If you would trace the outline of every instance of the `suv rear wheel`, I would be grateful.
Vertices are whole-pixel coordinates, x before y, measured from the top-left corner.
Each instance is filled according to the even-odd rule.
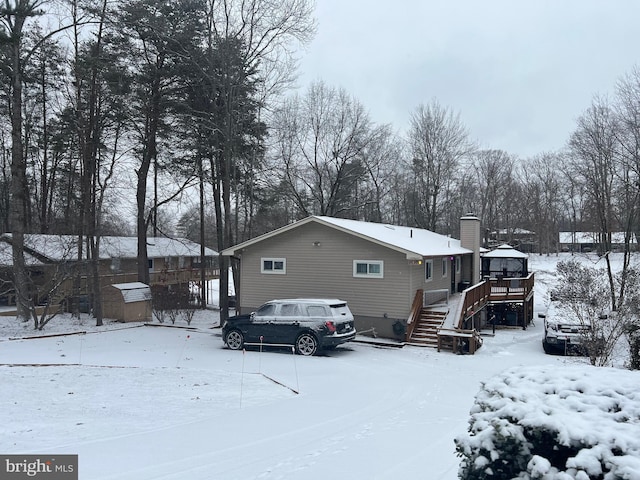
[[[313,355],[317,352],[318,346],[318,342],[314,335],[310,333],[303,333],[297,338],[295,346],[297,352],[302,355],[309,356]]]

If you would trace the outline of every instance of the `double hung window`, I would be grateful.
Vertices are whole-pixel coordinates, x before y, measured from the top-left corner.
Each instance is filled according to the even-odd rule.
[[[373,260],[353,260],[353,276],[356,277],[383,278],[384,270],[383,265],[383,261]]]
[[[261,258],[261,273],[268,274],[286,274],[286,259],[282,258]]]

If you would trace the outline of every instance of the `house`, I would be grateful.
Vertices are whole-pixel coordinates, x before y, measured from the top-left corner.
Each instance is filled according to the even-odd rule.
[[[506,228],[493,231],[490,236],[489,245],[495,248],[501,244],[507,243],[512,245],[517,249],[523,252],[532,252],[536,250],[538,242],[536,233],[527,229],[519,228]]]
[[[378,336],[404,340],[412,331],[412,313],[417,305],[444,305],[451,294],[475,284],[480,280],[480,220],[472,216],[462,217],[461,222],[461,241],[423,229],[319,216],[312,216],[224,250],[220,254],[240,260],[240,286],[236,285],[236,299],[240,313],[252,312],[263,303],[274,298],[315,297],[339,298],[347,301],[356,321],[356,328],[361,332],[374,332]]]
[[[25,261],[34,285],[34,295],[36,302],[65,303],[71,297],[73,279],[77,277],[80,281],[80,305],[88,306],[86,299],[88,291],[86,268],[86,249],[83,253],[83,260],[78,262],[78,237],[73,235],[60,235],[26,234],[24,238]],[[200,282],[204,271],[205,281],[218,277],[218,270],[214,268],[214,260],[218,253],[213,250],[205,247],[205,256],[202,260],[200,245],[184,238],[173,239],[161,237],[147,238],[148,264],[150,279],[149,285],[154,293],[178,292],[188,298],[190,282]],[[101,289],[116,284],[126,284],[138,281],[137,250],[137,237],[106,236],[100,238],[100,258],[98,264]],[[0,267],[6,272],[12,268],[11,248],[11,234],[1,234],[0,239]],[[16,305],[11,290],[0,293],[0,303],[7,305]],[[55,289],[55,299],[51,298],[53,284],[57,285]]]
[[[604,250],[602,246],[601,234],[594,232],[568,232],[559,232],[559,247],[561,251],[566,252],[588,253],[594,251]],[[625,240],[625,236],[624,232],[611,232],[611,247],[615,252],[616,250],[623,251]],[[638,241],[635,235],[632,235],[630,239],[630,247],[631,251],[638,251]]]

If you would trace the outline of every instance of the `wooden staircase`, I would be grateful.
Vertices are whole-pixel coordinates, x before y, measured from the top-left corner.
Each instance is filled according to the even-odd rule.
[[[437,331],[443,324],[448,312],[441,309],[438,310],[427,307],[421,309],[420,315],[412,332],[408,343],[411,345],[438,348],[438,340]]]

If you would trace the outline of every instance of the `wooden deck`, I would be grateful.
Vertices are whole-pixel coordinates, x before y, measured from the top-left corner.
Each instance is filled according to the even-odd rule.
[[[523,303],[525,311],[525,323],[534,312],[526,307],[533,300],[534,274],[530,273],[526,278],[508,278],[502,279],[490,278],[468,288],[459,294],[454,294],[447,298],[446,312],[445,316],[434,317],[434,312],[444,309],[442,305],[430,308],[424,305],[425,292],[417,289],[412,306],[407,329],[406,340],[407,344],[435,347],[440,351],[444,349],[459,352],[462,343],[471,355],[482,345],[482,339],[477,329],[464,329],[465,323],[488,305],[510,302]]]

